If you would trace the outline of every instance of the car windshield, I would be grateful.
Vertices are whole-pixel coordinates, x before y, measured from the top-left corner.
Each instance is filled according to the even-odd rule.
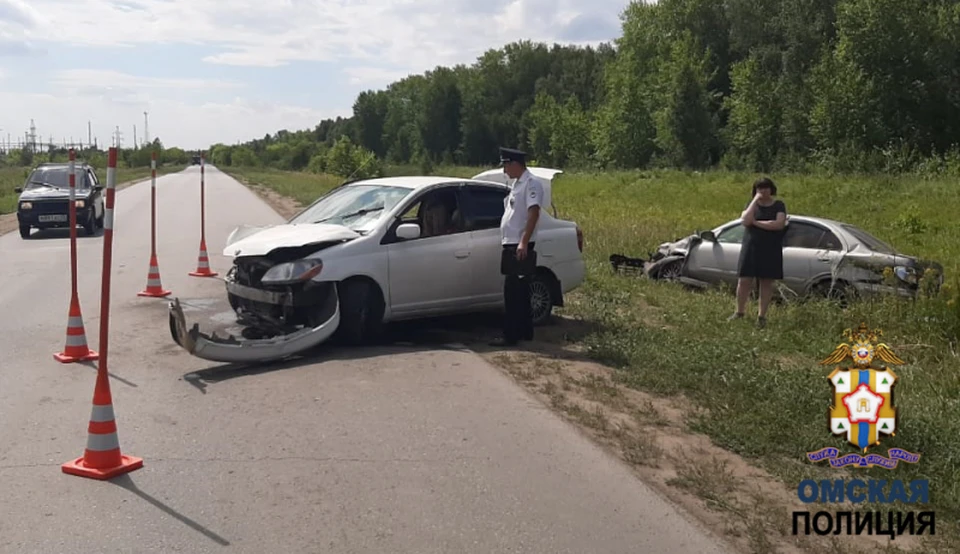
[[[383,215],[391,210],[395,205],[412,192],[410,188],[375,185],[349,185],[337,189],[290,220],[290,223],[327,223],[341,225],[360,233],[369,231]]]
[[[55,168],[39,168],[34,170],[28,178],[24,188],[27,189],[35,189],[52,187],[65,188],[69,188],[69,177],[70,173],[69,168],[63,167]],[[78,167],[76,170],[76,188],[86,188],[88,184],[84,178],[84,173]]]
[[[870,249],[877,252],[888,254],[896,254],[895,249],[891,246],[861,229],[855,226],[844,223],[843,228]]]

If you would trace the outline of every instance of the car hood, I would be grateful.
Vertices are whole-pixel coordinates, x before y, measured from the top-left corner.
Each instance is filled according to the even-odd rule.
[[[335,243],[354,239],[362,236],[344,226],[320,223],[307,223],[305,224],[287,224],[268,226],[257,226],[243,225],[235,229],[227,239],[223,252],[223,256],[260,256],[269,254],[274,249],[306,246],[321,243]]]
[[[40,188],[26,190],[20,194],[20,201],[29,201],[53,199],[69,199],[70,192],[70,188],[49,188],[44,187]],[[89,191],[86,189],[75,189],[75,198],[83,198],[87,196]]]

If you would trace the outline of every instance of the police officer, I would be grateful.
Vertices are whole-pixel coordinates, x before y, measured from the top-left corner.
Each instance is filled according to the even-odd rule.
[[[505,174],[514,181],[511,192],[505,199],[504,212],[501,222],[501,239],[502,245],[501,272],[505,277],[504,289],[505,315],[503,326],[503,336],[490,344],[497,346],[512,346],[523,340],[533,340],[533,327],[531,309],[530,284],[536,265],[535,245],[537,234],[537,226],[544,197],[544,188],[541,182],[528,171],[526,165],[526,153],[516,149],[500,148],[500,160]]]

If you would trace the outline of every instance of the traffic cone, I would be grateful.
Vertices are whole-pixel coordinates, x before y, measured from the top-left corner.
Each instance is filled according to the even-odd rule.
[[[164,297],[170,295],[171,292],[163,289],[157,260],[156,254],[151,254],[150,264],[146,289],[138,293],[138,296],[151,297]]]
[[[88,348],[82,316],[78,299],[76,295],[72,295],[71,301],[69,310],[65,349],[60,353],[54,354],[54,358],[62,363],[67,363],[96,360],[99,358],[99,354]]]
[[[201,239],[200,250],[198,260],[198,266],[196,271],[188,273],[192,276],[203,277],[208,277],[217,276],[216,272],[211,271],[209,264],[209,260],[205,243],[205,239]]]
[[[92,410],[88,428],[88,436],[86,448],[83,456],[72,461],[62,464],[62,471],[68,474],[102,480],[107,480],[116,476],[144,467],[142,458],[124,455],[121,452],[108,378],[105,371],[100,371],[98,375],[94,393]]]

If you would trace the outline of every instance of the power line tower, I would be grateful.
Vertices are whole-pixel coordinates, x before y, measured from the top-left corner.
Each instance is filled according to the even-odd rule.
[[[114,142],[114,146],[119,149],[122,147],[122,133],[120,130],[119,126],[115,126],[115,131],[113,135]]]
[[[30,146],[32,152],[35,153],[37,152],[37,142],[36,128],[35,124],[34,119],[31,119],[30,129],[27,141]]]

